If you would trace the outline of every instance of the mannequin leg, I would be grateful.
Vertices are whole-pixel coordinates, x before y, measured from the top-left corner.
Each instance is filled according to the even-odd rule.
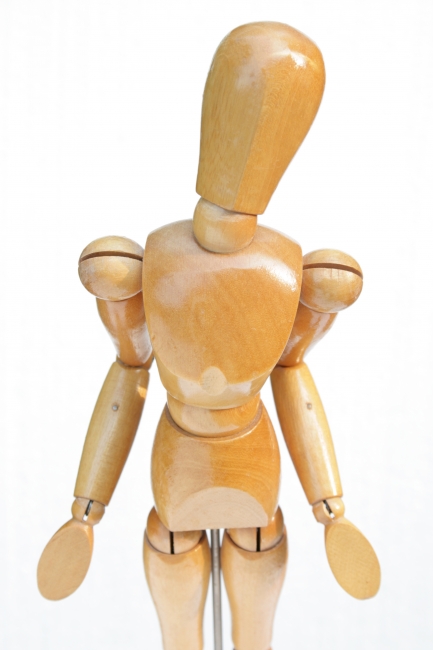
[[[145,572],[150,591],[158,614],[162,633],[164,650],[202,650],[203,646],[202,626],[204,606],[208,588],[211,563],[209,546],[206,534],[202,531],[178,532],[172,533],[163,525],[154,508],[150,513],[144,538],[144,547],[143,551]]]
[[[287,562],[287,538],[281,511],[279,508],[271,522],[266,528],[228,529],[224,536],[221,554],[222,569],[232,614],[232,634],[235,650],[270,650],[274,614],[284,579]]]

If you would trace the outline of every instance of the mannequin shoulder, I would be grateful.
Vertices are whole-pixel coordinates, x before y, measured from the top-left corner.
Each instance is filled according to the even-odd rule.
[[[98,298],[109,301],[118,301],[125,300],[139,293],[142,289],[142,276],[143,248],[131,239],[118,236],[110,236],[97,239],[84,248],[79,259],[79,276],[82,283],[87,290]]]
[[[307,254],[303,257],[303,273],[300,302],[314,311],[325,313],[334,313],[345,309],[353,304],[361,294],[363,283],[363,276],[361,268],[354,258],[343,252],[331,249],[320,249]]]

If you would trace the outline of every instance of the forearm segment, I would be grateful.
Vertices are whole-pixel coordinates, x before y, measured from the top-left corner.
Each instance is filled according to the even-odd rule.
[[[84,446],[74,493],[75,497],[82,497],[108,505],[128,456],[139,424],[147,391],[149,376],[147,369],[143,368],[126,366],[116,361],[111,367],[101,390],[91,419]]]
[[[312,377],[305,362],[292,367],[277,366],[271,376],[272,386],[280,424],[288,449],[306,496],[311,505],[331,497],[342,497],[342,489],[331,435],[323,406]]]

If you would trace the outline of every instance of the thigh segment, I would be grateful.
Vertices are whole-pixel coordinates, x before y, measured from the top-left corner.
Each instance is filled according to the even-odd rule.
[[[202,650],[203,646],[202,624],[204,607],[207,593],[211,566],[210,551],[205,531],[171,532],[163,525],[154,508],[149,516],[145,534],[143,551],[145,572],[149,587],[160,621],[164,650]]]
[[[271,644],[273,623],[275,611],[285,575],[288,554],[287,549],[287,537],[281,511],[279,508],[268,526],[261,528],[233,529],[226,531],[223,542],[221,556],[223,574],[232,614],[232,633],[235,650],[269,650]]]

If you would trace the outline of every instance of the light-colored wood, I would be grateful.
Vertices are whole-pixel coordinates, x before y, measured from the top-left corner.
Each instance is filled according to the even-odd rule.
[[[171,532],[163,525],[154,507],[150,512],[147,520],[146,533],[148,539],[151,545],[158,551],[169,554],[177,554],[186,552],[192,550],[198,543],[202,537],[203,531]]]
[[[171,531],[181,531],[222,528],[267,526],[277,507],[280,472],[280,457],[274,430],[265,409],[262,404],[250,429],[231,436],[206,438],[184,432],[175,424],[166,407],[159,422],[152,453],[152,486],[157,512],[164,525]]]
[[[341,517],[325,526],[325,543],[328,562],[335,578],[342,588],[352,596],[358,599],[367,599],[375,596],[379,589],[381,577],[380,566],[376,555],[371,545],[361,532],[345,518]]]
[[[362,291],[363,279],[361,268],[354,258],[340,251],[328,249],[323,249],[309,253],[303,257],[303,276],[300,300],[305,305],[316,312],[332,313],[340,311],[352,305],[357,299]]]
[[[131,448],[141,416],[147,391],[149,376],[147,369],[127,367],[115,362],[111,367],[102,388],[94,410],[85,441],[74,493],[75,497],[84,497],[108,505],[117,483]]]
[[[343,267],[347,267],[347,270],[363,278],[362,270],[358,262],[351,256],[341,251],[334,249],[317,249],[319,250],[311,251],[303,256],[303,266],[304,270],[312,268],[325,268],[327,264],[331,265],[336,268]]]
[[[265,551],[274,547],[279,541],[283,535],[284,531],[284,521],[281,509],[278,508],[269,525],[260,529],[260,539],[259,543],[260,547],[260,551]]]
[[[173,546],[174,554],[181,554],[186,553],[193,549],[198,543],[203,535],[204,531],[200,530],[201,531],[189,531],[179,532],[175,531],[172,533],[173,539]]]
[[[204,199],[200,199],[196,207],[193,218],[193,228],[195,236],[200,245],[211,252],[222,253],[228,253],[235,252],[249,245],[253,239],[256,231],[257,223],[257,216],[233,212],[227,210],[207,201]]]
[[[147,539],[153,547],[153,548],[162,553],[171,554],[172,550],[171,545],[170,532],[162,523],[154,507],[152,508],[147,519],[146,532]]]
[[[284,366],[294,366],[303,361],[305,357],[311,350],[325,335],[331,328],[337,316],[337,313],[321,313],[312,310],[300,303],[299,304],[295,320],[289,339],[279,360],[277,365]]]
[[[97,299],[98,312],[114,344],[119,358],[124,364],[132,366],[142,366],[148,369],[153,361],[152,349],[145,316],[142,292],[141,291],[134,296],[128,299],[116,302]]]
[[[87,498],[76,498],[73,503],[71,510],[73,517],[77,520],[93,526],[100,522],[105,513],[105,506],[97,501],[92,501]]]
[[[258,552],[258,536],[261,529],[256,527],[249,527],[245,528],[231,528],[227,530],[227,532],[234,543],[240,548],[247,551],[254,552]]]
[[[79,261],[79,275],[86,289],[97,297],[98,310],[119,354],[104,383],[88,430],[75,489],[74,518],[57,532],[44,550],[38,568],[39,588],[45,597],[58,600],[72,593],[84,579],[92,556],[94,524],[99,522],[110,500],[131,447],[146,397],[152,350],[169,400],[159,423],[152,454],[152,483],[156,506],[149,515],[144,543],[145,572],[160,620],[165,650],[203,650],[202,621],[211,563],[205,528],[227,528],[222,547],[222,566],[233,617],[233,637],[236,650],[270,650],[274,614],[287,563],[287,540],[281,509],[277,509],[280,468],[279,450],[272,426],[258,394],[271,372],[277,411],[289,451],[316,519],[325,525],[326,552],[333,573],[343,588],[359,599],[373,596],[379,587],[380,569],[371,545],[345,517],[341,486],[329,428],[319,395],[302,358],[329,331],[338,311],[355,302],[362,288],[362,271],[355,260],[342,252],[325,249],[307,254],[302,261],[300,246],[282,234],[257,225],[257,215],[263,212],[284,172],[310,128],[321,101],[325,77],[322,57],[316,46],[300,32],[280,23],[256,23],[235,29],[223,41],[214,57],[204,94],[197,192],[201,195],[192,220],[174,223],[150,234],[144,256],[140,245],[123,237],[100,238],[84,249]]]
[[[324,89],[325,75],[321,53],[312,41],[296,30],[280,23],[264,22],[245,25],[234,30],[222,41],[214,57],[204,91],[201,131],[200,159],[197,183],[198,195],[228,210],[255,215],[263,213],[281,177],[306,135],[317,113]]]
[[[232,615],[232,638],[236,650],[269,650],[271,645],[272,629],[275,611],[285,575],[288,553],[286,531],[279,542],[269,550],[258,552],[245,551],[234,544],[227,532],[224,536],[221,552],[221,562],[224,579]]]
[[[158,615],[161,627],[164,650],[202,650],[203,644],[202,621],[211,567],[210,551],[206,535],[203,534],[199,543],[191,550],[185,553],[177,554],[168,554],[157,551],[150,543],[145,534],[144,541],[144,563],[146,576],[149,587]]]
[[[86,575],[90,564],[93,548],[93,526],[77,521],[74,517],[58,530],[48,543],[42,554],[38,565],[37,574],[38,587],[42,595],[49,600],[60,600],[70,595],[80,586]]]
[[[344,516],[345,510],[345,505],[340,497],[332,497],[326,499],[326,504],[328,509],[330,509],[335,519],[336,518]]]
[[[284,528],[284,522],[282,513],[279,507],[267,527],[257,528],[232,528],[227,531],[232,541],[239,547],[248,551],[257,552],[267,550],[276,545],[280,540],[283,534]]]
[[[143,249],[135,242],[127,238],[111,236],[98,239],[92,242],[81,253],[79,261],[79,276],[82,283],[88,291],[98,298],[111,301],[124,300],[131,297],[141,291],[142,285],[141,277]]]
[[[292,460],[309,503],[313,504],[331,497],[342,497],[342,489],[331,434],[321,400],[308,368],[304,362],[294,367],[285,367],[277,366],[273,372],[271,378],[274,397],[281,428]]]
[[[342,500],[338,497],[333,497],[317,503],[313,505],[313,513],[317,521],[325,525],[327,525],[337,518],[344,516],[345,510],[345,506]]]
[[[237,433],[246,427],[255,417],[260,404],[260,392],[248,402],[241,406],[229,409],[207,409],[186,404],[177,400],[169,394],[167,394],[167,404],[170,414],[177,425],[182,429],[190,433],[202,436],[213,436],[211,437],[230,435]]]
[[[280,357],[289,336],[297,310],[301,279],[301,250],[295,242],[268,228],[258,227],[253,242],[244,250],[225,255],[211,254],[198,244],[193,234],[191,220],[172,224],[151,233],[146,243],[143,268],[143,288],[145,309],[153,350],[163,385],[172,396],[185,403],[206,408],[231,408],[244,404],[257,394]]]

